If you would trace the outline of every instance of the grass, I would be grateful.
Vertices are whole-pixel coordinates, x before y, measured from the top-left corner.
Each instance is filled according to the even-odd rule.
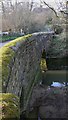
[[[0,42],[4,42],[15,39],[16,38],[18,37],[16,37],[11,36],[13,37],[9,36],[2,37],[0,35]]]
[[[17,120],[20,116],[20,112],[19,103],[19,99],[16,95],[9,93],[3,93],[1,94],[0,92],[0,111],[2,111],[0,114],[0,118],[2,118],[2,120],[4,119],[5,120],[7,117],[7,119],[10,118],[10,119],[13,118],[17,118]]]
[[[4,42],[15,39],[21,36],[15,36],[3,35],[5,36],[0,36],[0,42]]]
[[[7,44],[0,48],[0,69],[2,69],[2,81],[0,79],[0,84],[2,82],[3,84],[3,90],[7,89],[5,88],[7,80],[8,80],[8,74],[9,76],[10,69],[9,65],[11,61],[15,55],[16,52],[12,49],[11,48],[11,47],[16,46],[17,43],[21,43],[21,41],[23,41],[32,36],[33,35],[29,34],[28,35],[21,37],[18,38],[8,43]]]

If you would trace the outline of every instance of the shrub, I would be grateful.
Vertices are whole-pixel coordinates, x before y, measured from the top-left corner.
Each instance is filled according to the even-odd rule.
[[[62,33],[63,29],[62,26],[58,25],[53,25],[54,32],[57,34],[58,34]]]

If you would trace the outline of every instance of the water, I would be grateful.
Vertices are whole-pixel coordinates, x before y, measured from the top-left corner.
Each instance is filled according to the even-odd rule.
[[[56,87],[63,87],[68,86],[68,82],[67,78],[68,76],[68,72],[67,71],[59,70],[54,70],[56,71],[53,70],[51,71],[47,71],[47,72],[42,74],[42,83],[47,86]]]
[[[51,85],[51,86],[56,87],[65,87],[65,84],[64,84],[57,82],[53,82]]]

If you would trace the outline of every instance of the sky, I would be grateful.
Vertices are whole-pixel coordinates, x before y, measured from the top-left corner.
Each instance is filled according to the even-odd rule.
[[[66,0],[44,0],[44,1],[50,4],[55,4],[60,1],[68,1]],[[32,0],[11,0],[14,1],[23,1],[27,2],[30,1],[31,3]],[[34,0],[32,1],[37,2],[38,2],[39,4],[40,0]],[[43,0],[41,0],[42,2]]]
[[[54,8],[57,8],[57,4],[59,4],[59,1],[62,2],[66,1],[68,0],[44,0],[46,3],[47,3]],[[26,2],[30,1],[31,3],[32,0],[12,0],[13,2],[16,1],[21,1]],[[39,0],[33,0],[34,3],[35,2],[39,3],[41,1]],[[40,0],[42,1],[44,1],[42,0]]]
[[[45,2],[52,4],[54,4],[59,1],[65,1],[63,0],[44,0]],[[14,1],[23,1],[27,2],[30,1],[31,3],[32,0],[11,0]],[[40,0],[33,0],[35,2],[40,2]],[[41,0],[42,2],[43,0]]]
[[[59,0],[57,0],[44,0],[45,1],[49,3],[56,3],[54,2]],[[17,1],[27,1],[26,2],[30,1],[31,3],[32,0],[18,0]],[[33,0],[34,1],[36,2],[40,2],[40,0]],[[11,1],[16,1],[14,0]],[[43,0],[41,0],[42,2]]]

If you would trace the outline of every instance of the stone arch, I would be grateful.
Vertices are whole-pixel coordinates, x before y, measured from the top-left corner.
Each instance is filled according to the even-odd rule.
[[[42,56],[41,57],[45,59],[46,59],[46,50],[44,48],[42,51]]]
[[[22,87],[20,99],[20,109],[23,108],[24,104],[24,98],[23,100],[24,96],[24,91],[23,87]]]
[[[2,72],[3,76],[2,83],[3,89],[5,88],[7,93],[11,93],[14,94],[20,98],[20,95],[21,97],[23,90],[24,92],[24,99],[25,103],[24,102],[24,107],[28,104],[26,104],[29,100],[29,97],[33,88],[33,87],[37,80],[40,72],[39,67],[40,61],[42,54],[44,51],[45,48],[45,52],[48,45],[48,41],[52,39],[52,35],[54,34],[44,33],[39,33],[37,34],[27,35],[23,37],[22,37],[10,42],[0,49],[0,52],[3,51],[3,64],[4,62],[3,66],[4,70],[3,68],[3,74]],[[11,64],[12,60],[14,63],[14,65]],[[10,76],[10,78],[8,81],[8,76]],[[8,83],[7,88],[6,87],[6,83]],[[11,73],[10,75],[10,71],[11,69]],[[4,72],[7,71],[6,73]],[[5,92],[4,89],[3,91]],[[6,55],[6,59],[5,57]]]

